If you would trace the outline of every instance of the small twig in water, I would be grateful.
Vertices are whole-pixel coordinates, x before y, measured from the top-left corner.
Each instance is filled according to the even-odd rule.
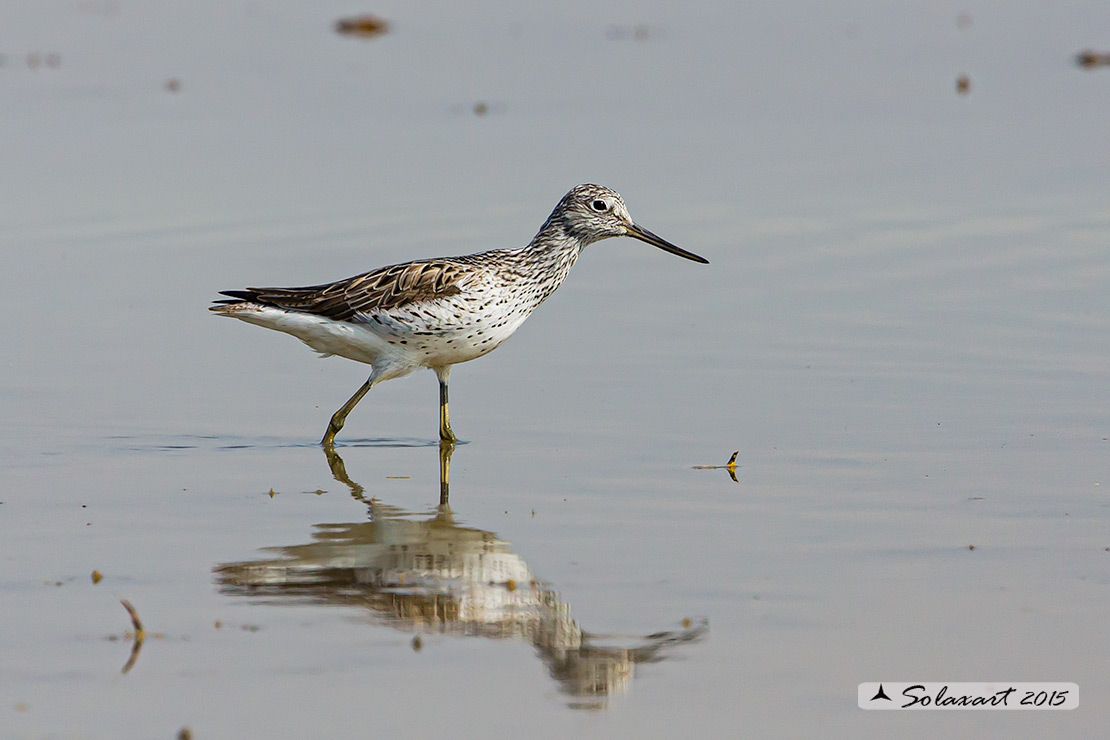
[[[128,660],[120,672],[126,674],[134,665],[140,652],[145,636],[145,631],[135,608],[125,599],[120,599],[121,603],[130,616],[134,631],[132,649]]]

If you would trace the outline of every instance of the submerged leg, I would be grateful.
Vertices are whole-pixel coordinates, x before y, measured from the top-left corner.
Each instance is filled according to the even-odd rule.
[[[451,457],[455,447],[455,443],[447,440],[441,440],[439,448],[440,450],[440,506],[447,506],[449,502],[449,472]]]
[[[369,503],[364,494],[365,489],[359,484],[353,481],[347,473],[343,459],[335,449],[333,445],[324,445],[324,452],[333,476],[335,480],[347,486],[350,490],[353,497],[357,500],[364,503]]]
[[[350,412],[366,394],[371,388],[373,384],[373,376],[371,376],[341,408],[335,412],[331,419],[327,430],[321,442],[324,447],[329,447],[334,445],[334,440],[337,433],[343,428],[346,418]]]
[[[440,395],[440,437],[442,441],[452,442],[456,442],[457,438],[451,429],[449,421],[448,402],[448,379],[450,372],[451,366],[449,365],[444,367],[435,369],[439,381]]]

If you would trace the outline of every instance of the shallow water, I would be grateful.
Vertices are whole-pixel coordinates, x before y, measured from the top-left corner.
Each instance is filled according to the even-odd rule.
[[[1102,4],[968,8],[969,26],[947,7],[795,4],[748,8],[575,3],[546,9],[379,6],[390,33],[363,41],[330,30],[350,6],[278,4],[174,8],[103,1],[5,8],[0,121],[0,307],[5,317],[0,375],[0,726],[4,737],[170,737],[187,725],[196,737],[573,736],[1093,737],[1105,725],[1110,604],[1110,204],[1107,70],[1080,71],[1071,60],[1110,19]],[[584,180],[618,188],[639,223],[712,261],[706,268],[623,239],[591,246],[563,287],[495,354],[453,370],[450,508],[442,508],[435,379],[429,372],[377,387],[347,420],[339,467],[316,444],[331,414],[366,377],[354,362],[318,359],[292,339],[207,315],[217,290],[255,284],[313,284],[404,259],[524,244],[567,188]],[[856,684],[875,680],[1070,681],[1080,685],[1080,709],[1056,713],[864,713],[855,707]],[[133,603],[148,634],[131,666],[130,620],[118,600]],[[739,449],[737,473],[693,466],[721,465]]]

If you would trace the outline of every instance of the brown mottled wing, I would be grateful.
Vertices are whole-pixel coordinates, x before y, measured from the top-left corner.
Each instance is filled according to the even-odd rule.
[[[225,304],[248,302],[319,315],[339,321],[349,320],[357,314],[402,307],[406,304],[459,294],[459,281],[476,269],[472,266],[447,260],[431,260],[414,262],[390,266],[325,285],[288,288],[251,288],[240,291],[220,291],[233,299],[218,302]]]

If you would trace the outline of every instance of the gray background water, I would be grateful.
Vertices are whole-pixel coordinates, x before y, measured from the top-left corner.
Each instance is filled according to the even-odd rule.
[[[1104,3],[727,3],[381,4],[364,8],[392,22],[388,35],[360,41],[331,30],[350,3],[145,3],[75,0],[0,7],[0,347],[0,736],[18,738],[169,737],[186,725],[199,737],[729,737],[736,736],[1091,738],[1107,726],[1110,589],[1110,146],[1110,71],[1075,68],[1076,51],[1110,46],[1110,11]],[[451,468],[453,523],[428,524],[439,496],[435,378],[428,372],[376,388],[349,419],[341,452],[351,480],[391,509],[368,515],[315,446],[329,415],[366,377],[354,362],[318,359],[292,339],[206,314],[217,289],[323,282],[396,261],[524,244],[567,188],[586,180],[616,187],[640,223],[713,263],[703,268],[626,239],[591,246],[562,289],[501,350],[452,374],[452,422],[462,439]],[[213,568],[282,557],[331,536],[365,553],[420,529],[480,541],[527,567],[564,621],[596,635],[618,678],[575,683],[557,654],[524,635],[401,618],[340,588],[235,590]],[[856,683],[875,680],[1070,681],[1080,684],[1080,709],[1053,713],[864,713],[855,707]],[[117,599],[131,600],[151,634],[126,675],[128,619]],[[740,449],[738,477],[690,466],[722,463]],[[634,652],[663,630],[676,639],[651,654]],[[482,598],[511,593],[498,582]]]

